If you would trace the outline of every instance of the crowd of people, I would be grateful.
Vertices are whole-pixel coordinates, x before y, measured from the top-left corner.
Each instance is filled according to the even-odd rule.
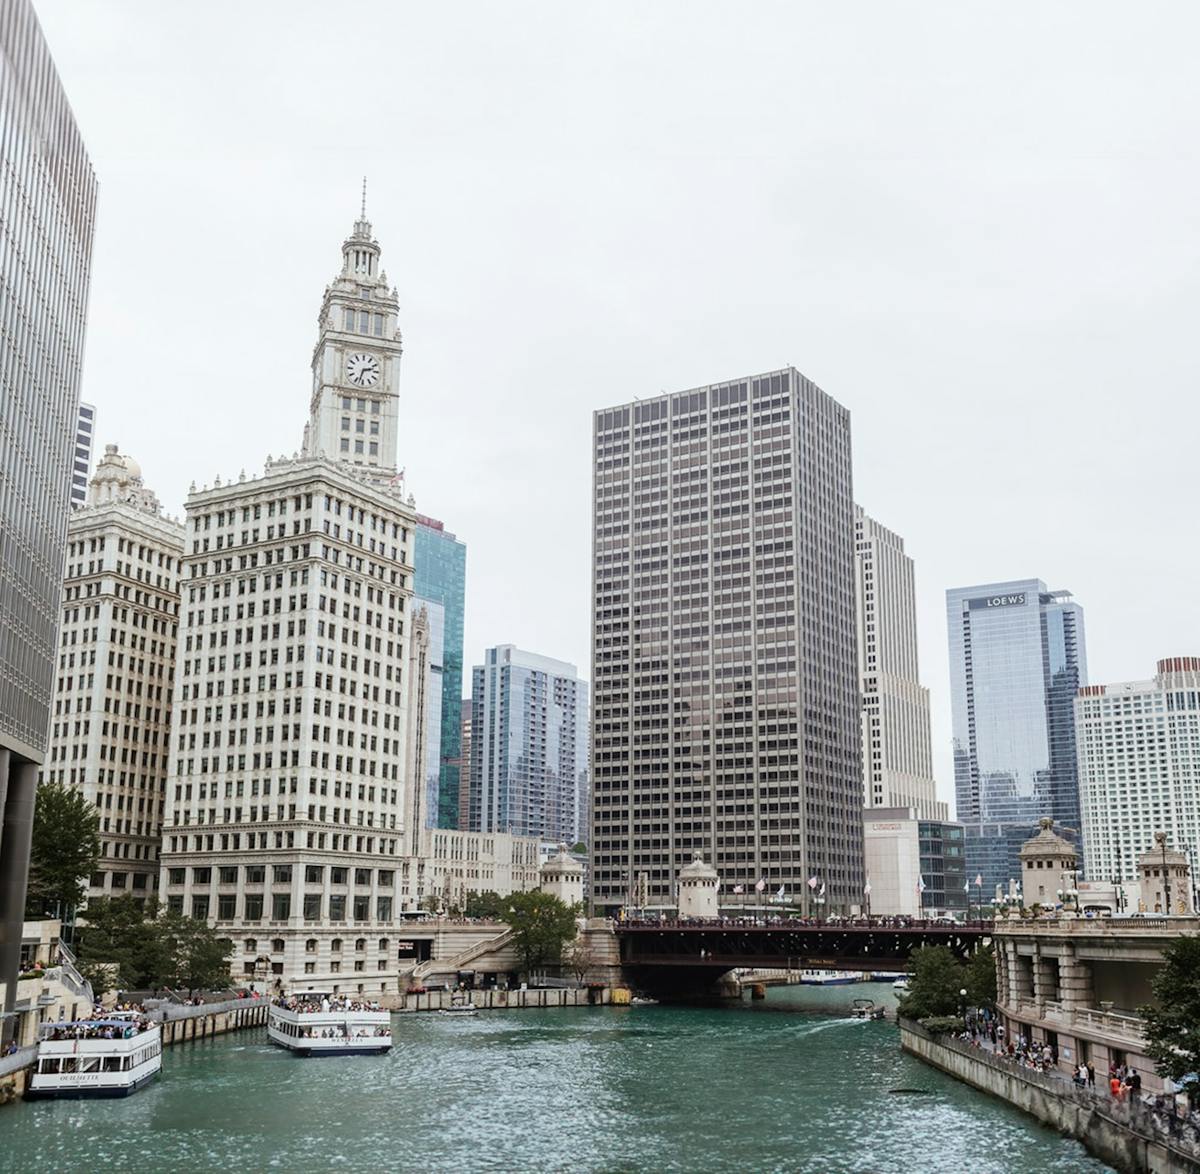
[[[612,919],[613,928],[632,927],[676,928],[684,927],[743,928],[759,927],[786,928],[895,929],[966,927],[982,925],[977,921],[957,921],[951,917],[931,918],[917,918],[906,916],[809,916],[785,915],[767,910],[760,914],[746,914],[739,916],[722,915],[715,918],[682,917],[675,915],[632,914]]]
[[[330,1013],[378,1011],[382,1010],[380,1002],[354,999],[344,996],[334,996],[322,995],[319,1000],[316,996],[293,995],[289,997],[281,997],[275,1000],[275,1005],[283,1009],[301,1013]]]
[[[349,1031],[340,1026],[326,1026],[328,1027],[305,1028],[300,1031],[300,1038],[330,1039],[352,1038],[356,1039],[369,1038],[389,1038],[391,1034],[390,1027],[385,1026],[367,1027],[362,1027]]]
[[[151,1026],[151,1022],[143,1017],[136,1020],[121,1021],[103,1020],[80,1021],[53,1026],[43,1038],[52,1041],[102,1039],[109,1040],[133,1038]]]

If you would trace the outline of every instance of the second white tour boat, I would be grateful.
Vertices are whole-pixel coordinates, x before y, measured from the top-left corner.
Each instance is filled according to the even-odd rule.
[[[375,1004],[325,991],[306,990],[275,1000],[269,1009],[268,1034],[273,1043],[303,1056],[383,1054],[392,1048],[390,1014]]]

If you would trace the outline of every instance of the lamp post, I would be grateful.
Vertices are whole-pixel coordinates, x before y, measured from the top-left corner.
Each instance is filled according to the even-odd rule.
[[[1157,832],[1156,837],[1161,847],[1162,857],[1163,889],[1164,899],[1164,913],[1169,916],[1171,912],[1171,889],[1167,861],[1166,832]]]
[[[961,988],[959,992],[960,1000],[960,1012],[965,1024],[967,1017],[967,1006],[966,1002],[968,993],[966,988]]]

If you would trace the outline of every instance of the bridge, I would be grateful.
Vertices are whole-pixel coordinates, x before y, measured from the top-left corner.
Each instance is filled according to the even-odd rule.
[[[953,924],[931,921],[818,922],[773,920],[763,923],[747,919],[711,921],[649,922],[627,921],[614,926],[620,945],[621,964],[636,985],[660,994],[696,994],[713,987],[723,974],[734,968],[787,967],[860,971],[903,971],[913,950],[925,946],[946,945],[957,958],[964,961],[992,936],[992,921]]]

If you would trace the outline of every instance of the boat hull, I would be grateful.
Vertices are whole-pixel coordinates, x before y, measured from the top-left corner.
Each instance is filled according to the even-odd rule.
[[[127,1084],[121,1085],[72,1087],[64,1086],[38,1089],[31,1086],[24,1092],[24,1100],[45,1100],[62,1099],[66,1100],[87,1099],[111,1099],[127,1097],[151,1082],[160,1074],[158,1069]]]

